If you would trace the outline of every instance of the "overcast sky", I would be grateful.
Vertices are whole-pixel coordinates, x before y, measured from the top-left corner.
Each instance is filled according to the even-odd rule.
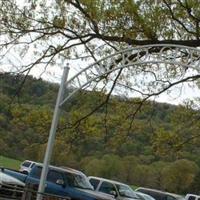
[[[200,91],[197,87],[193,87],[193,85],[191,85],[184,83],[186,84],[184,84],[173,89],[173,90],[170,94],[166,92],[161,95],[155,99],[156,101],[161,102],[166,102],[172,104],[180,104],[184,102],[185,100],[189,99],[200,98]],[[60,83],[64,66],[59,65],[61,66],[50,66],[45,70],[41,67],[42,66],[33,68],[30,74],[37,78],[41,77],[43,79],[47,81],[52,82]],[[4,72],[6,71],[10,71],[15,72],[19,70],[21,65],[23,65],[25,61],[20,59],[20,57],[15,53],[11,51],[3,60],[1,63],[1,66],[0,71]],[[74,61],[72,61],[69,65],[70,69],[69,76],[69,78],[73,76],[77,73],[83,68],[88,66],[88,63],[78,60]],[[128,96],[133,97],[130,92]]]

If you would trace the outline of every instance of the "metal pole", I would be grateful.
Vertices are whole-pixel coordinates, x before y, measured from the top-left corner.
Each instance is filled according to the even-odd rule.
[[[60,103],[63,99],[63,97],[65,89],[65,83],[67,79],[69,70],[69,67],[65,67],[63,73],[61,83],[59,90],[55,107],[50,131],[49,135],[48,142],[45,154],[42,171],[39,186],[38,191],[37,200],[41,200],[42,198],[42,193],[44,193],[45,187],[46,178],[47,178],[48,169],[50,162],[50,161],[52,154],[53,147],[55,139],[56,132],[57,126],[58,123],[61,110],[60,107]]]

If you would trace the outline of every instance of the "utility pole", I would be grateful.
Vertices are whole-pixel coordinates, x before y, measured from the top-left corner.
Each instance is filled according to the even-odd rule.
[[[69,67],[65,67],[63,73],[61,82],[59,90],[55,107],[50,131],[49,135],[48,142],[45,154],[42,171],[40,179],[40,182],[38,190],[37,200],[42,200],[42,193],[44,193],[45,188],[45,184],[47,176],[49,164],[50,164],[50,160],[52,155],[53,148],[55,141],[56,130],[57,128],[58,123],[61,110],[60,108],[60,104],[63,99],[64,94],[66,85],[65,83],[66,83],[69,71]]]

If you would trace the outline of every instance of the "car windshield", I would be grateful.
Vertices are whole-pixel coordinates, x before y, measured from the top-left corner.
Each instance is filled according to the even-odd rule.
[[[148,200],[156,200],[151,196],[143,193],[137,192],[137,195],[141,197],[141,199]]]
[[[94,190],[92,185],[90,183],[86,176],[73,173],[69,173],[67,172],[65,173],[67,181],[69,185],[69,186],[74,187],[76,187],[84,189]]]
[[[185,200],[184,196],[178,195],[175,197],[177,200]]]
[[[29,167],[31,164],[32,163],[27,161],[23,163],[22,166],[27,167]]]
[[[140,199],[138,195],[127,185],[124,185],[118,184],[116,185],[119,192],[120,196],[132,198],[136,199]]]

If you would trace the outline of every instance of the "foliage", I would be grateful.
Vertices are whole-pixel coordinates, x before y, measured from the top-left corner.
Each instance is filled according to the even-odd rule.
[[[88,63],[95,62],[101,58],[131,47],[154,44],[166,44],[183,45],[196,48],[200,46],[199,34],[200,28],[199,9],[195,0],[172,0],[155,1],[153,0],[129,0],[125,1],[93,0],[55,0],[51,1],[43,0],[24,0],[24,4],[19,0],[0,1],[0,17],[1,23],[0,27],[1,39],[0,47],[2,54],[2,58],[9,57],[9,53],[16,52],[25,64],[19,65],[10,61],[18,70],[11,69],[18,74],[23,73],[27,75],[33,70],[37,69],[43,74],[48,68],[53,66],[54,71],[68,64],[76,70]],[[177,86],[180,93],[182,87],[181,83],[186,82],[193,82],[193,86],[198,85],[199,74],[199,70],[193,67],[189,73],[186,65],[171,64],[164,66],[159,63],[156,66],[151,63],[131,68],[127,74],[126,70],[120,70],[112,74],[108,74],[102,77],[95,84],[94,90],[100,90],[107,94],[111,93],[119,84],[127,89],[138,94],[147,99],[153,96],[157,96],[166,91],[170,92],[171,88]],[[165,47],[166,57],[162,59],[170,61],[176,52],[182,53],[179,60],[184,64],[187,63],[198,67],[199,53],[193,53],[192,57],[187,50],[168,53],[169,49]],[[115,64],[107,63],[97,66],[97,71],[104,71],[121,65],[122,56],[114,60]],[[160,47],[151,48],[150,53],[155,58]],[[37,90],[35,94],[39,96],[45,88],[34,88],[34,84],[31,91]],[[133,60],[137,56],[133,51],[129,57]],[[145,59],[145,50],[140,53],[141,59]],[[154,80],[148,81],[146,77],[150,77]],[[25,83],[26,79],[25,77],[21,84]]]
[[[52,116],[52,110],[55,100],[58,85],[45,83],[40,80],[36,81],[27,75],[33,70],[40,70],[41,74],[51,66],[56,69],[69,63],[75,70],[86,63],[95,62],[103,57],[127,48],[152,44],[170,44],[190,46],[198,49],[200,45],[200,12],[197,0],[165,0],[161,1],[147,0],[111,0],[36,0],[14,0],[1,0],[0,5],[0,41],[1,59],[6,58],[15,67],[11,69],[19,76],[12,77],[7,74],[1,74],[0,81],[1,88],[0,95],[0,146],[2,154],[23,159],[28,157],[35,160],[42,160]],[[159,184],[166,189],[172,191],[170,180],[162,180],[162,167],[166,174],[174,170],[173,166],[180,167],[176,160],[185,159],[195,162],[200,166],[199,152],[199,106],[196,107],[193,103],[177,107],[166,104],[156,104],[148,100],[165,92],[169,93],[174,86],[177,92],[182,92],[182,83],[189,82],[192,87],[199,86],[199,72],[198,67],[200,56],[193,50],[192,57],[187,50],[175,52],[171,49],[165,48],[166,55],[164,59],[170,61],[175,56],[184,64],[198,66],[189,70],[186,65],[168,64],[149,64],[134,66],[128,70],[119,70],[115,73],[102,76],[90,89],[98,92],[82,91],[65,105],[63,114],[59,124],[53,162],[62,165],[68,164],[77,167],[80,160],[83,168],[89,173],[111,177],[138,185],[153,186],[159,188]],[[197,178],[192,182],[197,170],[196,166],[186,161],[186,166],[192,166],[195,172],[187,179],[187,188],[180,188],[175,185],[176,192],[184,192],[200,183]],[[104,71],[121,65],[122,57],[119,56],[113,63],[105,63],[97,66],[97,71]],[[9,59],[13,51],[25,62],[19,65]],[[125,88],[133,94],[138,93],[144,99],[127,99],[129,93]],[[156,57],[160,49],[152,47],[150,51],[152,58]],[[122,96],[112,96],[114,89],[121,91]],[[133,52],[127,57],[135,59],[138,55]],[[141,59],[145,59],[146,54],[144,50],[139,55]],[[163,168],[163,163],[157,163],[160,159],[168,168]],[[7,70],[6,65],[2,67],[3,71]]]
[[[167,189],[173,192],[183,193],[185,190],[187,188],[192,185],[192,184],[194,181],[194,179],[198,172],[199,168],[195,163],[187,160],[178,160],[176,161],[163,169],[163,183],[162,181],[163,188]],[[184,181],[184,185],[183,183]]]
[[[135,99],[123,100],[116,96],[112,96],[111,101],[99,110],[85,119],[80,121],[80,119],[94,107],[104,96],[102,93],[94,92],[82,91],[64,107],[57,132],[55,145],[53,153],[52,164],[60,166],[68,166],[83,170],[89,175],[100,176],[117,180],[133,185],[144,186],[182,193],[192,191],[194,192],[198,190],[199,180],[199,169],[200,165],[199,154],[200,150],[198,145],[199,141],[198,133],[199,131],[199,123],[197,119],[199,116],[198,106],[194,109],[194,102],[183,106],[177,106],[166,104],[146,102],[143,109],[136,115],[130,128],[131,118],[126,117],[131,115],[131,109],[139,103],[139,99]],[[23,89],[18,98],[14,98],[18,85],[15,76],[1,74],[0,113],[0,147],[1,155],[7,156],[21,160],[28,159],[38,161],[43,160],[45,150],[52,117],[53,107],[54,102],[48,98],[54,99],[58,88],[50,83],[44,82],[28,77],[29,84]],[[31,96],[29,92],[38,81],[41,88],[45,88],[39,96],[36,89]],[[184,181],[184,185],[179,183]],[[12,83],[16,80],[16,84]]]

